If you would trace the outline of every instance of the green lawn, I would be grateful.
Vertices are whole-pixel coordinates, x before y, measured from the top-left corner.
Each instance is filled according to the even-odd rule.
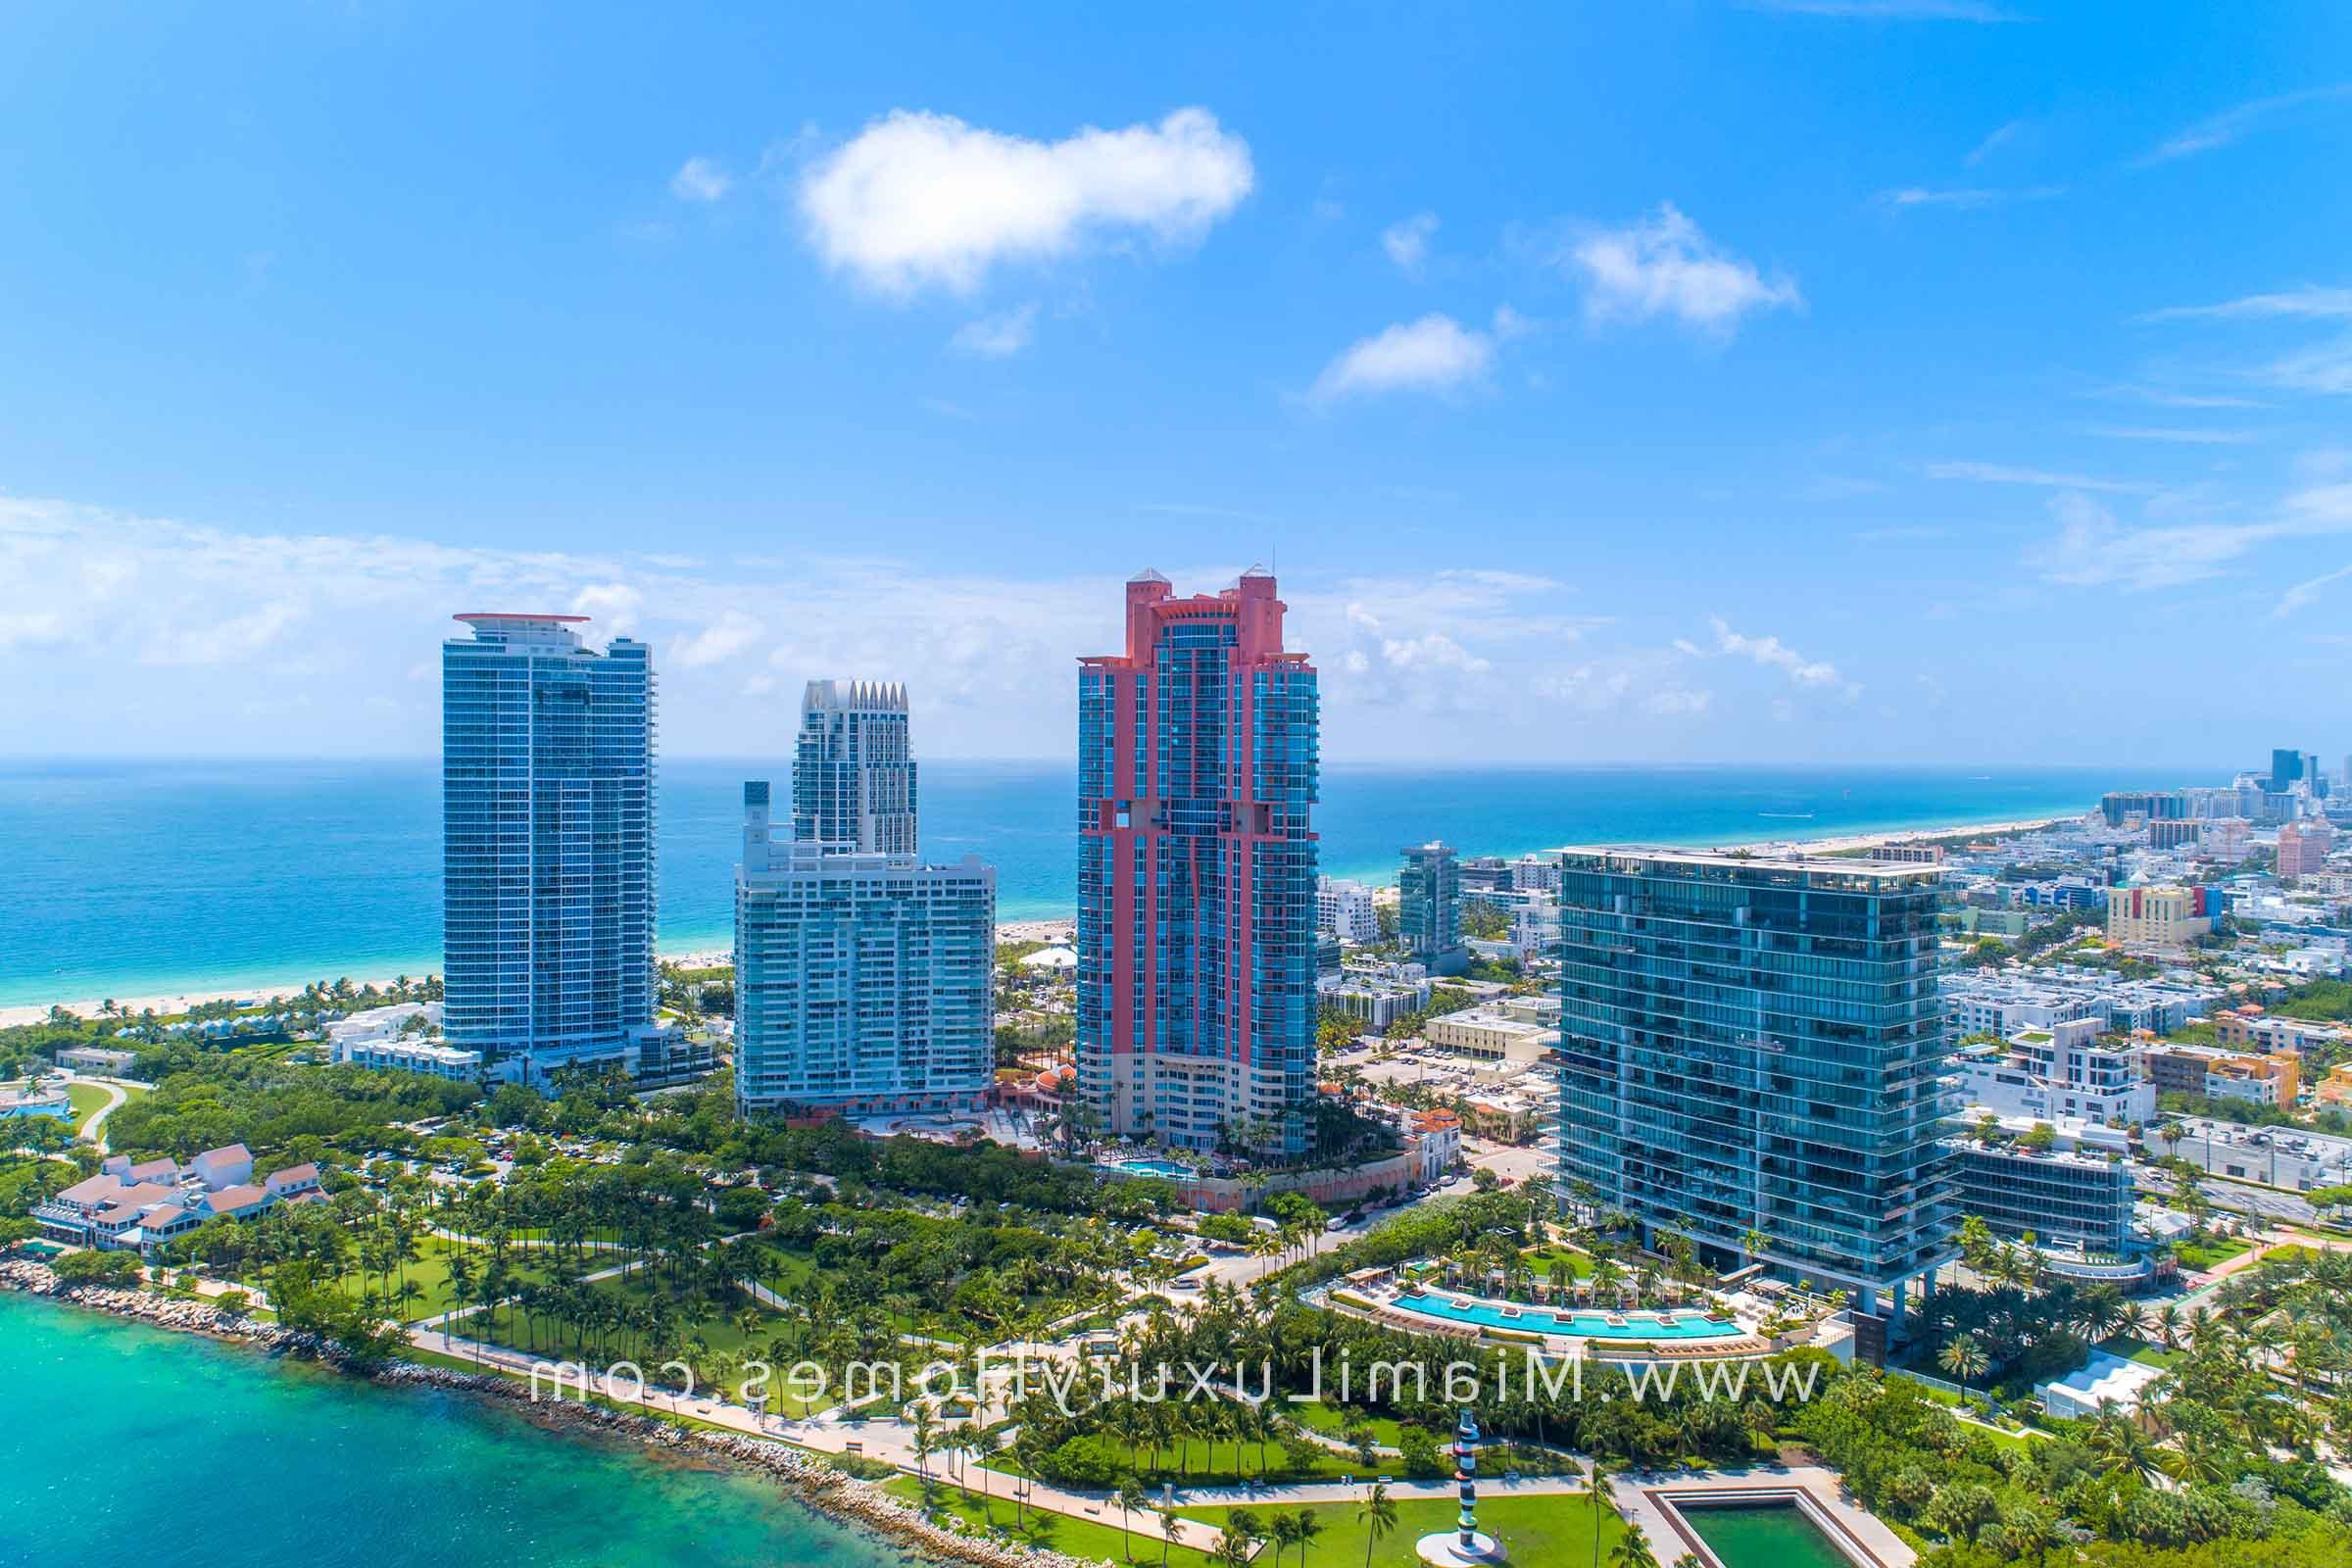
[[[416,1239],[417,1259],[394,1273],[388,1290],[397,1292],[403,1279],[418,1288],[418,1296],[393,1305],[391,1313],[410,1323],[449,1311],[458,1304],[449,1289],[449,1260],[457,1252],[471,1251],[477,1278],[487,1265],[487,1251],[426,1234]],[[548,1277],[545,1266],[534,1257],[535,1250],[512,1250],[508,1254],[508,1267],[517,1283],[543,1283]],[[362,1292],[363,1279],[356,1269],[336,1280],[336,1290],[355,1299]],[[367,1289],[382,1297],[388,1291],[384,1277],[370,1272],[364,1281]]]
[[[1495,1537],[1514,1568],[1588,1568],[1593,1556],[1593,1510],[1589,1493],[1567,1495],[1481,1497],[1476,1507],[1480,1529]],[[1454,1528],[1457,1503],[1442,1498],[1396,1499],[1396,1527],[1373,1546],[1369,1568],[1420,1568],[1415,1544],[1422,1536]],[[1307,1505],[1324,1528],[1298,1568],[1364,1568],[1367,1533],[1353,1502]],[[1624,1528],[1613,1510],[1600,1515],[1602,1560]],[[1180,1509],[1181,1514],[1221,1528],[1229,1509]],[[1272,1504],[1249,1505],[1262,1520],[1271,1510]],[[1298,1563],[1300,1553],[1295,1549],[1285,1554],[1289,1563]],[[1270,1554],[1262,1559],[1271,1568]]]
[[[899,1332],[957,1344],[994,1343],[1006,1337],[1009,1325],[976,1322],[920,1308],[912,1313],[892,1312],[892,1322]],[[771,1269],[761,1271],[758,1281],[792,1301],[807,1292],[808,1281],[819,1269],[810,1251],[760,1241],[763,1251],[780,1261]],[[1058,1320],[1085,1309],[1088,1303],[1077,1298],[1036,1295],[1021,1304],[1044,1312],[1050,1320]],[[1139,1303],[1133,1299],[1108,1304],[1088,1321],[1107,1326]]]
[[[1555,1244],[1532,1250],[1525,1254],[1537,1280],[1548,1285],[1550,1269],[1555,1262],[1565,1262],[1576,1279],[1589,1278],[1592,1271],[1594,1259],[1588,1253]]]
[[[2196,1271],[2209,1270],[2249,1250],[2251,1244],[2242,1239],[2224,1238],[2202,1247],[2181,1244],[2176,1248],[2176,1256],[2182,1267]]]
[[[774,1370],[769,1385],[771,1410],[796,1417],[839,1402],[839,1390],[832,1390],[813,1402],[787,1395],[782,1379],[787,1363],[769,1356],[767,1344],[783,1323],[781,1317],[763,1307],[755,1307],[759,1320],[748,1336],[733,1320],[746,1303],[743,1298],[731,1294],[725,1301],[692,1299],[673,1294],[656,1272],[649,1270],[596,1282],[593,1289],[640,1305],[663,1296],[677,1315],[677,1338],[691,1348],[686,1358],[701,1367],[707,1356],[769,1361]],[[537,1323],[538,1346],[532,1345],[532,1325],[518,1308],[501,1311],[494,1325],[477,1312],[452,1326],[456,1334],[530,1353],[553,1350],[556,1337],[568,1332],[545,1317]],[[919,1364],[906,1375],[908,1387]]]
[[[1335,1480],[1364,1469],[1350,1456],[1320,1448],[1312,1464],[1304,1470],[1292,1469],[1278,1441],[1265,1444],[1262,1466],[1259,1444],[1243,1442],[1237,1470],[1235,1444],[1228,1439],[1211,1444],[1197,1438],[1188,1440],[1180,1450],[1174,1446],[1132,1447],[1118,1444],[1127,1467],[1151,1483],[1165,1480],[1193,1486],[1233,1485],[1250,1478],[1276,1481]]]
[[[2183,1352],[2169,1350],[2128,1335],[2114,1337],[2094,1348],[2099,1350],[2131,1361],[2162,1368],[2170,1366],[2181,1358]]]
[[[112,1096],[108,1090],[98,1085],[77,1082],[67,1086],[77,1131],[85,1131],[96,1114],[110,1103]]]
[[[1393,1449],[1398,1445],[1400,1424],[1393,1418],[1371,1415],[1320,1400],[1289,1406],[1285,1412],[1303,1425],[1332,1438],[1346,1441],[1345,1432],[1348,1426],[1360,1423],[1369,1427],[1376,1445]]]
[[[1095,1562],[1123,1560],[1122,1537],[1117,1506],[1105,1500],[1100,1519],[1028,1510],[1028,1529],[1018,1533],[1021,1540]],[[975,1489],[967,1498],[950,1480],[935,1475],[931,1507],[937,1513],[965,1524],[974,1534],[986,1534],[992,1517],[997,1528],[1012,1533],[1017,1510],[1002,1479],[992,1482],[993,1494],[985,1499]],[[1210,1568],[1210,1557],[1202,1550],[1168,1544],[1166,1550],[1167,1568]],[[1126,1539],[1135,1560],[1148,1566],[1160,1562],[1162,1542],[1138,1533]],[[883,1491],[907,1502],[922,1503],[922,1484],[917,1477],[902,1476],[884,1484]]]

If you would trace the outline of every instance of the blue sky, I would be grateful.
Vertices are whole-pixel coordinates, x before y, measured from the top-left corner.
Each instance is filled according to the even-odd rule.
[[[436,645],[462,609],[577,609],[656,642],[671,752],[758,756],[779,744],[808,676],[905,678],[932,756],[1056,756],[1073,733],[1071,657],[1112,646],[1119,580],[1152,564],[1191,589],[1270,561],[1327,683],[1326,754],[1338,759],[2254,763],[2276,743],[2340,754],[2352,581],[2352,12],[2338,5],[2025,7],[1957,0],[1790,0],[1781,4],[1171,11],[1160,28],[1126,8],[199,6],[14,10],[0,29],[0,748],[20,754],[428,753],[437,746]]]

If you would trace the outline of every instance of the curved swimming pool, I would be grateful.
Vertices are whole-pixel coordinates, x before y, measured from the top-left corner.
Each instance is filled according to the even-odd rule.
[[[1428,1291],[1395,1297],[1385,1304],[1391,1309],[1448,1322],[1518,1331],[1588,1338],[1653,1341],[1724,1338],[1742,1335],[1745,1331],[1737,1321],[1713,1321],[1697,1311],[1609,1313],[1593,1310],[1560,1310],[1498,1302],[1484,1298],[1451,1296],[1441,1292]]]

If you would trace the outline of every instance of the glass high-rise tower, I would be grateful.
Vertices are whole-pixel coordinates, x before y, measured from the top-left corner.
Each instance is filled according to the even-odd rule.
[[[1435,974],[1458,974],[1466,967],[1468,955],[1462,938],[1460,870],[1454,850],[1440,841],[1404,848],[1399,882],[1398,934],[1408,954]]]
[[[633,1067],[655,1021],[655,680],[646,644],[616,637],[601,653],[583,644],[572,615],[475,613],[457,616],[471,632],[444,643],[445,1029],[451,1046],[480,1051],[493,1074],[536,1081],[555,1068],[584,1065]]]
[[[909,856],[917,854],[917,766],[911,756],[907,695],[903,684],[868,681],[815,680],[806,686],[792,774],[793,839],[874,853]]]
[[[852,1114],[976,1109],[993,1084],[994,873],[973,855],[951,866],[922,866],[909,855],[872,853],[838,844],[771,838],[768,783],[749,780],[744,787],[743,858],[736,874],[736,1091],[740,1112],[829,1109]]]
[[[1860,1310],[1873,1312],[1951,1253],[1953,1173],[1939,1139],[1948,1042],[1937,979],[1936,867],[1839,858],[1787,858],[1738,853],[1579,848],[1562,852],[1561,1197],[1631,1216],[1652,1242],[1683,1235],[1718,1264],[1760,1260],[1785,1276],[1850,1290]]]
[[[1205,1152],[1222,1144],[1294,1152],[1303,1148],[1315,1044],[1317,843],[1309,821],[1319,782],[1317,675],[1303,654],[1283,649],[1283,606],[1272,575],[1254,568],[1219,594],[1176,598],[1166,577],[1148,570],[1126,585],[1124,652],[1082,660],[1079,677],[1079,875],[1077,1060],[1081,1091],[1110,1132]]]

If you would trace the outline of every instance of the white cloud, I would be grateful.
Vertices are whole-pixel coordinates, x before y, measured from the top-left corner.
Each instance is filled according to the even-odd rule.
[[[2271,405],[2237,395],[2191,393],[2166,388],[2126,384],[2111,389],[2104,395],[2140,401],[2152,406],[2182,409],[2261,409]]]
[[[1410,322],[1396,324],[1349,346],[1322,370],[1309,393],[1310,401],[1328,403],[1350,395],[1403,390],[1450,392],[1485,378],[1492,367],[1496,349],[1492,336],[1464,326],[1448,316],[1434,313]]]
[[[2249,443],[2256,438],[2250,431],[2203,428],[2130,426],[2126,427],[2094,427],[2088,433],[2109,438],[2161,443],[2198,445],[2233,445]]]
[[[2148,494],[2159,488],[2143,482],[2114,479],[1972,461],[1944,461],[1928,464],[1925,471],[1930,478],[2022,485],[2100,493]]]
[[[2015,203],[2053,199],[2066,193],[2066,186],[2046,184],[2015,189],[1974,187],[1950,188],[1905,187],[1885,191],[1880,198],[1886,205],[1897,209],[1920,207],[1945,207],[1965,210]]]
[[[1253,187],[1250,147],[1203,109],[1187,107],[1153,123],[1109,130],[1088,127],[1060,141],[1044,142],[976,127],[951,116],[900,110],[872,123],[843,147],[812,164],[802,180],[798,199],[813,242],[827,264],[885,293],[904,297],[933,285],[967,294],[999,264],[1063,257],[1096,233],[1140,230],[1166,244],[1193,241],[1233,211]]]
[[[1643,701],[1643,710],[1652,714],[1664,716],[1694,716],[1707,712],[1712,705],[1713,693],[1704,689],[1665,688],[1652,694]]]
[[[2119,587],[2135,592],[2162,589],[2209,579],[2261,546],[2283,539],[2319,537],[2352,532],[2352,484],[2317,485],[2288,495],[2270,517],[2256,522],[2198,522],[2137,527],[2122,525],[2106,507],[2084,495],[2070,492],[2053,497],[2048,506],[2059,532],[2028,549],[2025,560],[2051,582],[2076,587]]]
[[[569,612],[593,617],[614,634],[626,634],[636,629],[643,597],[638,589],[624,582],[603,582],[587,585],[576,594],[570,604]]]
[[[1441,222],[1435,213],[1423,212],[1387,227],[1381,237],[1383,248],[1390,260],[1409,277],[1419,278],[1424,271],[1430,241]]]
[[[2352,337],[2297,352],[2273,362],[2257,372],[2262,380],[2291,390],[2326,395],[2352,395]]]
[[[2025,129],[2028,122],[2022,119],[2010,121],[1997,127],[1975,146],[1963,159],[1964,167],[1977,168],[1991,154],[2016,139]]]
[[[1754,264],[1723,252],[1670,202],[1648,217],[1620,227],[1589,230],[1568,247],[1564,260],[1585,277],[1587,316],[1595,321],[1643,320],[1663,315],[1696,329],[1728,335],[1748,311],[1802,306],[1795,280],[1780,274],[1767,280]]]
[[[1008,311],[977,318],[960,327],[950,339],[950,348],[958,353],[981,358],[1001,359],[1018,354],[1033,342],[1038,307],[1033,301]]]
[[[2167,307],[2140,315],[2139,320],[2264,318],[2352,318],[2352,288],[2306,285],[2297,288],[2251,295],[2211,305]]]
[[[2273,618],[2286,618],[2317,600],[2326,587],[2352,576],[2352,564],[2297,583],[2288,588],[2273,610]]]
[[[713,160],[696,155],[688,159],[671,177],[669,187],[673,195],[680,200],[706,204],[719,201],[729,193],[734,183],[733,177]]]
[[[2164,141],[2137,161],[2141,168],[2229,146],[2273,120],[2294,111],[2352,97],[2352,81],[2302,89],[2244,103],[2189,126]]]
[[[1862,687],[1843,678],[1833,662],[1806,659],[1774,635],[1750,637],[1734,630],[1722,617],[1711,617],[1710,622],[1716,637],[1716,652],[1724,656],[1747,659],[1760,665],[1784,671],[1793,683],[1803,688],[1835,691],[1850,699],[1858,695]]]
[[[67,634],[67,622],[63,614],[55,611],[0,611],[0,652],[19,646],[37,646],[63,641]]]
[[[751,650],[766,632],[762,621],[730,607],[700,632],[678,641],[669,654],[669,661],[681,668],[699,668],[725,662]]]
[[[1837,19],[1889,21],[1957,21],[1979,23],[1996,23],[2014,20],[2012,14],[1986,0],[1745,0],[1748,9],[1784,14]]]

